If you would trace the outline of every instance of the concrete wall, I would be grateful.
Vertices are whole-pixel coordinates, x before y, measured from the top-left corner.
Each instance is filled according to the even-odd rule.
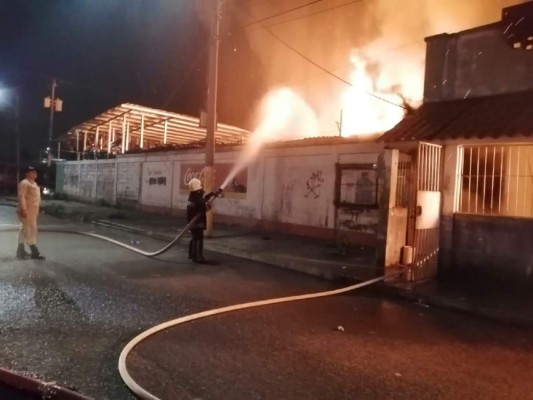
[[[474,215],[456,214],[453,220],[453,250],[452,269],[447,272],[463,275],[466,279],[499,281],[502,285],[512,283],[523,285],[533,286],[533,248],[530,243],[533,236],[533,225],[532,220],[507,217],[486,217]]]
[[[440,101],[501,94],[529,90],[533,90],[533,52],[514,49],[503,39],[503,33],[505,27],[498,23],[477,28],[455,34],[443,34],[427,38],[424,102],[433,102]]]
[[[357,223],[347,224],[346,221],[355,219],[353,213],[341,208],[337,209],[334,204],[336,164],[376,164],[383,151],[383,145],[376,143],[350,143],[317,146],[283,147],[271,147],[264,150],[257,159],[236,177],[225,190],[226,196],[214,202],[215,220],[251,226],[256,226],[315,237],[334,238],[335,234],[341,234],[349,241],[361,244],[375,245],[380,219],[379,209],[365,209],[357,217]],[[203,151],[190,150],[177,152],[124,155],[112,160],[66,162],[58,165],[62,175],[63,188],[57,186],[56,191],[65,193],[73,198],[93,202],[104,201],[111,204],[125,205],[150,212],[182,214],[186,207],[188,192],[186,183],[192,176],[202,176],[205,157]],[[239,156],[241,148],[217,152],[215,159],[215,186],[220,185]]]

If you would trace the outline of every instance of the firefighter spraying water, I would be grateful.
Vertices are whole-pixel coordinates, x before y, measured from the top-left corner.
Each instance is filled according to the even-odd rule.
[[[192,178],[188,183],[190,192],[187,205],[187,222],[191,224],[189,229],[192,235],[192,238],[189,243],[188,258],[197,263],[207,263],[203,255],[204,230],[206,229],[206,212],[210,209],[212,199],[219,197],[222,193],[222,189],[220,189],[216,192],[211,192],[205,195],[204,192],[201,181],[196,178]]]

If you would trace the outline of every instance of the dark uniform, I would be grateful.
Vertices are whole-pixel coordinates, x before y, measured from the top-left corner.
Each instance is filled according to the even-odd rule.
[[[192,235],[192,238],[189,244],[189,258],[198,263],[204,263],[205,261],[203,254],[203,247],[204,231],[206,228],[206,213],[208,210],[208,200],[214,195],[212,192],[204,196],[204,191],[201,189],[190,192],[187,205],[187,223],[191,222],[196,216],[198,216],[194,223],[190,227],[190,231]]]

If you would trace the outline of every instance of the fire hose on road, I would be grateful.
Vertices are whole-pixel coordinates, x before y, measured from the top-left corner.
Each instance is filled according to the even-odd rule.
[[[385,275],[370,280],[334,290],[307,294],[284,297],[239,304],[205,311],[168,321],[153,327],[141,333],[128,343],[121,352],[118,363],[118,367],[121,377],[130,390],[142,399],[155,400],[161,400],[147,391],[134,381],[127,369],[126,361],[129,353],[142,341],[156,333],[172,327],[192,321],[224,313],[263,306],[317,298],[341,294],[374,284],[385,280]],[[199,216],[196,216],[183,228],[171,242],[161,249],[157,251],[151,252],[144,251],[114,239],[101,235],[89,232],[70,230],[58,227],[43,227],[38,230],[45,232],[63,233],[84,235],[111,243],[127,249],[141,255],[148,257],[154,257],[163,254],[176,244],[194,223]],[[19,229],[19,225],[0,225],[0,232],[5,231],[13,231]],[[209,204],[218,196],[214,196],[209,200]],[[400,270],[393,275],[401,273]]]

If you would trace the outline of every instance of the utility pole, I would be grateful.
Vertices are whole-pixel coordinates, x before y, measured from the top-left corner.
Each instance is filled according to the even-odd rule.
[[[17,170],[16,172],[17,186],[20,181],[20,168],[21,170],[20,161],[20,111],[19,96],[17,93],[15,96],[15,114],[16,122],[15,120],[16,150],[16,166]]]
[[[55,91],[57,84],[56,79],[52,79],[51,96],[44,99],[44,108],[50,108],[49,128],[48,137],[48,144],[47,149],[48,153],[47,155],[48,163],[49,168],[51,164],[51,155],[53,135],[54,111],[61,112],[62,110],[62,100],[58,98],[56,100]]]
[[[54,79],[52,80],[51,93],[51,98],[49,126],[48,148],[49,152],[51,150],[53,133],[53,121],[54,117],[55,101],[55,96],[56,80]]]
[[[214,191],[214,165],[215,143],[215,133],[217,129],[217,97],[218,75],[218,64],[220,36],[220,25],[222,0],[216,0],[216,7],[211,24],[210,36],[209,68],[207,102],[207,119],[205,165],[204,188],[207,193]],[[206,231],[206,236],[211,237],[213,228],[213,211],[207,212]]]
[[[340,113],[340,121],[336,122],[337,127],[339,132],[339,136],[342,137],[343,119],[343,111],[341,108]]]

